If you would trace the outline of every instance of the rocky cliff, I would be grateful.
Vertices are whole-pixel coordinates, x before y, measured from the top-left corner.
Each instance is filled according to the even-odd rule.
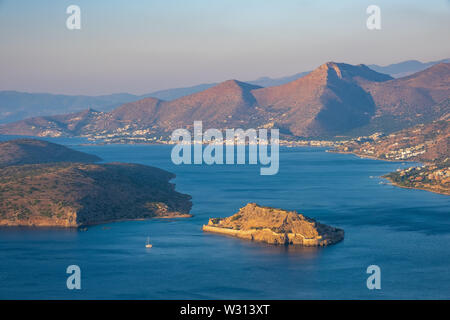
[[[339,242],[344,239],[344,230],[325,225],[294,211],[289,211],[273,208],[260,206],[254,203],[249,203],[235,214],[226,218],[214,218],[210,219],[208,224],[203,226],[203,231],[227,235],[249,240],[277,245],[325,246]]]

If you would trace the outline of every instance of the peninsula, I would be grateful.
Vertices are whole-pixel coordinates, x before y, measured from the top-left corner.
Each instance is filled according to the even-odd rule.
[[[254,203],[249,203],[235,214],[226,218],[214,218],[210,219],[208,224],[203,226],[203,231],[232,236],[243,239],[277,245],[321,246],[332,245],[344,239],[344,230],[329,226],[318,222],[294,211],[289,211],[268,207],[260,206]]]
[[[374,135],[367,137],[361,137],[348,142],[337,147],[334,151],[344,153],[352,153],[362,157],[372,158],[381,160],[396,161],[413,161],[422,162],[423,166],[412,167],[387,174],[383,176],[396,186],[407,188],[420,189],[442,194],[450,195],[450,111],[446,115],[435,121],[426,124],[422,124],[387,135]],[[450,100],[444,105],[446,110],[450,110]]]
[[[190,217],[189,211],[192,205],[190,196],[175,191],[175,185],[169,182],[176,175],[161,169],[142,165],[121,163],[97,164],[88,161],[100,160],[98,157],[75,151],[66,147],[35,140],[26,141],[23,157],[16,156],[10,163],[28,163],[20,165],[11,165],[0,167],[0,226],[20,226],[71,227],[123,220],[158,218]],[[15,140],[0,144],[0,153],[5,160],[14,158],[9,152],[23,146],[24,140]],[[40,150],[39,154],[25,151],[36,147]],[[59,151],[56,157],[51,157],[53,151]],[[68,162],[73,158],[76,162]]]

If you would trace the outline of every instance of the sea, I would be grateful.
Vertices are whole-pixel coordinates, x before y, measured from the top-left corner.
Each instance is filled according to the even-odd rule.
[[[421,190],[405,189],[393,186],[380,176],[400,168],[405,168],[414,164],[363,159],[353,155],[331,153],[325,148],[308,147],[280,148],[279,174],[262,176],[258,165],[174,165],[171,160],[171,145],[85,145],[81,139],[47,139],[100,157],[106,162],[127,162],[155,166],[175,173],[176,191],[192,195],[192,218],[127,221],[91,226],[86,230],[76,229],[0,227],[0,299],[328,299],[450,299],[450,197]],[[345,230],[345,240],[329,247],[310,248],[275,246],[202,232],[202,225],[208,223],[209,218],[230,216],[250,202],[296,211],[319,221]],[[81,289],[70,290],[67,286],[69,265],[79,265]],[[380,289],[369,289],[367,282],[371,274],[366,271],[374,265],[379,267]],[[145,248],[147,237],[151,239],[152,249]],[[2,140],[13,138],[2,136]]]

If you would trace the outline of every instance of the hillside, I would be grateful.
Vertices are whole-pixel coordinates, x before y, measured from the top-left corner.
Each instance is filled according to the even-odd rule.
[[[363,157],[369,157],[384,160],[407,161],[417,161],[424,162],[424,165],[419,167],[413,167],[388,174],[384,177],[388,179],[394,184],[401,187],[414,188],[450,195],[450,113],[440,119],[428,124],[422,124],[396,132],[387,136],[381,136],[375,135],[371,137],[364,137],[350,141],[336,148],[337,152],[353,153]]]
[[[139,100],[141,97],[125,93],[97,96],[73,95],[68,95],[41,93],[32,93],[13,91],[0,91],[0,123],[4,123],[22,120],[26,118],[42,116],[47,116],[65,113],[78,112],[88,108],[92,108],[103,111],[109,111],[122,104],[131,101]]]
[[[190,196],[176,192],[173,185],[169,181],[174,175],[161,169],[133,164],[101,164],[55,163],[17,166],[12,166],[0,169],[0,225],[7,226],[51,226],[70,227],[114,221],[125,219],[141,219],[159,217],[188,217],[191,206]]]
[[[70,149],[64,146],[40,140],[30,139],[17,139],[4,142],[0,142],[0,167],[27,164],[33,164],[55,162],[96,162],[101,160],[99,157]]]
[[[441,162],[433,163],[418,167],[413,167],[403,170],[399,170],[388,174],[382,177],[387,179],[397,186],[407,188],[419,189],[433,192],[448,195],[450,196],[450,158],[448,158]]]
[[[249,203],[235,214],[226,218],[214,218],[210,219],[208,225],[203,226],[203,231],[227,235],[254,241],[280,245],[323,246],[333,244],[344,239],[344,230],[321,224],[294,211],[289,211],[273,208],[260,206],[254,203]]]
[[[107,142],[140,142],[167,141],[172,131],[179,128],[191,128],[194,121],[201,120],[205,127],[221,129],[230,128],[279,128],[282,134],[292,137],[317,138],[332,138],[338,136],[355,136],[366,135],[381,131],[389,133],[420,123],[430,122],[440,117],[448,111],[448,100],[450,96],[450,64],[443,63],[435,65],[425,70],[403,78],[395,79],[387,75],[376,72],[363,65],[354,66],[349,64],[329,62],[324,64],[307,75],[283,85],[265,88],[234,80],[227,81],[193,94],[171,101],[164,101],[154,98],[147,98],[125,104],[110,112],[100,112],[90,109],[82,112],[64,115],[33,118],[0,126],[0,134],[47,136],[85,136],[96,140],[101,139]]]
[[[377,107],[376,113],[371,120],[370,124],[364,128],[360,128],[359,135],[379,131],[392,132],[418,124],[428,122],[436,119],[450,111],[448,102],[450,97],[450,63],[442,63],[431,67],[425,70],[406,77],[380,83],[364,83],[362,86],[372,97]]]
[[[276,119],[274,127],[280,126],[293,135],[302,137],[323,136],[330,136],[350,130],[368,123],[375,112],[376,107],[371,98],[359,85],[359,81],[371,81],[375,82],[391,80],[391,76],[383,75],[371,70],[365,66],[354,66],[346,64],[329,62],[321,66],[306,76],[285,85],[253,91],[259,105],[267,110],[273,111],[271,117]]]
[[[450,156],[450,118],[446,117],[428,124],[422,124],[390,134],[386,136],[375,136],[356,139],[339,146],[336,150],[340,152],[350,152],[365,157],[371,157],[384,160],[434,162],[439,162]]]
[[[229,80],[201,92],[172,101],[166,104],[160,111],[158,118],[158,123],[160,127],[167,128],[177,128],[192,125],[195,120],[202,120],[205,126],[219,128],[226,126],[234,126],[240,123],[248,123],[252,121],[252,116],[258,112],[255,110],[256,102],[251,90],[262,88],[261,87],[234,80]]]
[[[417,60],[410,60],[383,66],[373,64],[367,66],[370,68],[378,72],[388,74],[395,78],[398,78],[410,75],[417,72],[424,70],[436,64],[443,63],[450,63],[450,59],[441,59],[443,60],[432,61],[423,63]]]

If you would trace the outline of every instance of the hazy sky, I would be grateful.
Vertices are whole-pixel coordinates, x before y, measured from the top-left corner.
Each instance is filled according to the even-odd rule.
[[[280,77],[312,69],[327,61],[384,65],[410,59],[429,61],[450,57],[450,0],[415,1],[411,0],[369,0],[338,1],[265,0],[66,0],[0,0],[0,90],[11,90],[73,94],[104,94],[120,92],[147,93],[155,90],[230,79],[251,80],[263,76]],[[366,7],[375,3],[381,8],[382,30],[371,31],[366,28]],[[66,7],[76,3],[81,9],[81,30],[67,30],[66,25]]]

